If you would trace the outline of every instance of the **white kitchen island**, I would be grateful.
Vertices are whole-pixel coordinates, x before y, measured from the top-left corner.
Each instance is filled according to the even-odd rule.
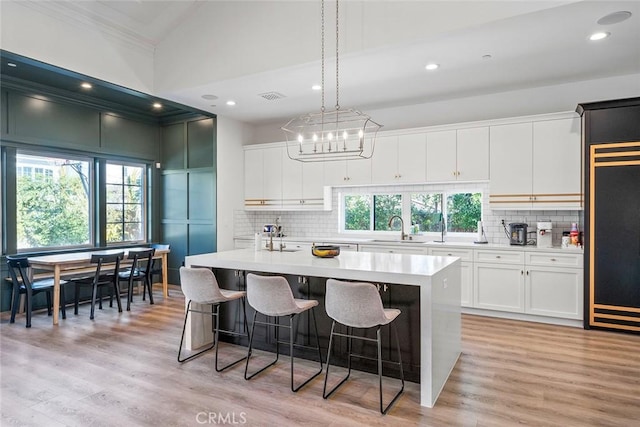
[[[360,252],[344,252],[334,258],[318,258],[305,251],[284,252],[248,249],[188,256],[184,259],[187,266],[270,273],[373,282],[379,284],[399,284],[419,287],[420,311],[419,318],[421,406],[433,407],[461,352],[461,310],[460,305],[461,279],[459,258],[419,255]],[[187,326],[187,346],[193,350],[211,341],[211,317],[195,315]]]

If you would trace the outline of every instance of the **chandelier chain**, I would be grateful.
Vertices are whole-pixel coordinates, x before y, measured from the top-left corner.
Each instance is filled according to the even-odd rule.
[[[324,72],[325,70],[325,50],[324,48],[325,38],[324,1],[322,0],[321,3],[321,111],[324,112],[325,110],[325,96],[324,98],[325,90]]]
[[[339,99],[339,54],[338,56],[339,50],[339,2],[340,1],[336,0],[336,110],[340,110]]]

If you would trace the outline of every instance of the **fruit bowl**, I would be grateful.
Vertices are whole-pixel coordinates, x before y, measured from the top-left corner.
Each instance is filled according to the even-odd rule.
[[[314,256],[324,258],[332,258],[340,254],[340,247],[332,245],[325,245],[323,246],[312,246],[311,252]]]

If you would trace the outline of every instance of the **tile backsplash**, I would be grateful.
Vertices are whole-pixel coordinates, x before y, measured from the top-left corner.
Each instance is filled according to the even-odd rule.
[[[264,224],[272,224],[278,216],[286,236],[293,237],[335,237],[339,235],[339,207],[338,202],[340,193],[358,194],[363,193],[373,193],[442,191],[449,192],[480,192],[484,193],[483,202],[483,218],[486,236],[489,243],[508,244],[508,239],[500,222],[503,218],[506,224],[513,222],[523,222],[529,225],[528,232],[536,232],[536,221],[551,221],[553,226],[553,246],[560,246],[562,231],[569,231],[572,223],[577,223],[582,231],[583,215],[582,211],[562,210],[547,210],[543,211],[523,210],[490,210],[488,198],[489,190],[489,183],[453,183],[451,184],[430,184],[390,186],[344,187],[332,188],[332,211],[252,211],[238,210],[234,211],[234,236],[249,236],[261,231]],[[535,238],[535,233],[530,233],[529,238]],[[409,231],[407,225],[405,232]],[[455,239],[449,235],[450,240]]]

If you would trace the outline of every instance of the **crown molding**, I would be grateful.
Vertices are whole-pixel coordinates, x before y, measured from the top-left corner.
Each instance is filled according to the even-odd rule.
[[[27,0],[16,3],[22,6],[43,14],[58,21],[86,30],[93,32],[129,47],[132,47],[143,53],[153,56],[155,49],[155,42],[134,32],[112,20],[106,18],[79,6],[72,2],[57,2]]]

